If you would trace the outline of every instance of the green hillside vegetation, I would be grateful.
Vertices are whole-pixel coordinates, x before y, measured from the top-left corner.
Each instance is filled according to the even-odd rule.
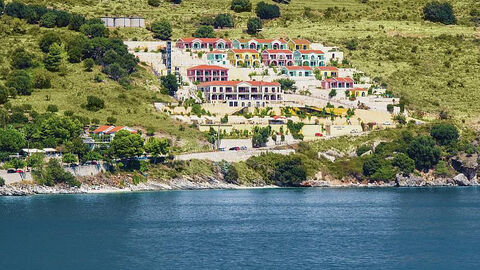
[[[50,111],[60,115],[74,115],[82,118],[83,124],[107,124],[126,125],[137,128],[153,131],[168,137],[174,142],[173,152],[197,151],[206,149],[206,143],[198,140],[201,136],[199,131],[179,124],[164,114],[156,112],[152,105],[154,101],[172,101],[171,96],[160,94],[161,85],[150,70],[141,64],[137,67],[137,71],[128,76],[128,82],[116,82],[103,73],[100,66],[94,64],[91,71],[87,71],[84,63],[71,63],[66,59],[70,56],[65,52],[66,42],[79,34],[66,28],[46,28],[28,24],[25,21],[3,15],[0,19],[0,36],[3,45],[0,49],[0,85],[9,85],[8,78],[18,73],[26,74],[35,85],[28,96],[19,93],[14,97],[9,97],[5,108],[20,106],[32,107],[33,111],[40,113]],[[60,65],[50,71],[46,70],[48,62],[43,60],[50,54],[45,54],[38,45],[45,33],[54,33],[60,37]],[[12,62],[12,57],[19,48],[24,49],[24,53],[32,59],[25,67],[14,66],[25,69],[15,71]],[[90,110],[86,105],[88,96],[98,97],[104,102],[104,106],[98,110]],[[9,121],[16,121],[13,117]]]
[[[308,38],[313,41],[338,46],[346,52],[347,64],[364,71],[372,77],[386,84],[398,96],[404,97],[410,109],[415,109],[420,117],[425,113],[432,113],[436,116],[441,111],[446,111],[450,116],[469,121],[477,120],[480,109],[480,91],[475,91],[480,83],[480,70],[479,31],[474,24],[480,22],[480,2],[473,0],[450,1],[455,13],[457,25],[448,25],[424,21],[423,9],[430,0],[401,1],[389,0],[352,0],[338,1],[320,0],[314,1],[294,0],[287,4],[279,4],[272,1],[263,1],[269,4],[277,4],[280,8],[281,18],[263,21],[263,29],[258,36],[269,37],[287,36]],[[248,18],[256,17],[256,7],[260,0],[251,0],[251,11],[237,13],[231,10],[231,1],[199,1],[186,0],[177,6],[168,1],[161,1],[158,7],[149,6],[146,0],[117,1],[113,2],[89,1],[81,2],[73,0],[67,1],[48,1],[51,6],[65,9],[91,17],[105,16],[136,15],[143,16],[150,22],[160,19],[170,20],[173,30],[172,39],[192,35],[200,24],[228,11],[234,17],[234,28],[216,29],[216,36],[234,38],[249,36],[246,32]],[[118,33],[122,38],[145,40],[152,38],[152,34],[146,29],[119,29]],[[354,39],[355,50],[348,50],[346,45]],[[42,1],[27,1],[38,3]]]

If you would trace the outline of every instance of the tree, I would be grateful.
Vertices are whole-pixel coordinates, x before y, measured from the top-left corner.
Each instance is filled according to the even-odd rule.
[[[92,71],[95,64],[94,60],[92,58],[88,58],[83,61],[84,70],[88,72],[91,72]]]
[[[427,3],[423,10],[424,18],[426,20],[433,22],[440,22],[447,25],[456,23],[456,18],[452,7],[450,3],[446,2],[442,3],[435,1],[433,2]]]
[[[415,161],[415,165],[418,170],[427,170],[431,168],[437,164],[441,156],[441,150],[435,146],[435,142],[432,137],[428,136],[418,136],[412,140],[407,149],[407,153],[409,157]]]
[[[386,163],[379,168],[378,169],[375,173],[371,175],[370,179],[374,180],[375,181],[381,181],[388,182],[394,180],[396,175],[395,171],[390,163]]]
[[[272,19],[280,17],[280,9],[277,5],[273,4],[269,4],[265,2],[262,1],[257,4],[256,11],[257,16],[261,19]]]
[[[331,89],[331,91],[329,93],[329,98],[332,98],[336,96],[337,94],[336,89]]]
[[[286,78],[281,78],[283,79],[274,80],[279,83],[280,83],[281,87],[281,89],[285,91],[285,90],[289,90],[294,88],[295,82],[296,81]]]
[[[31,168],[40,169],[43,167],[45,156],[43,153],[34,153],[27,157],[26,161],[26,165]]]
[[[414,172],[415,166],[415,161],[405,154],[403,153],[397,153],[394,158],[392,162],[392,165],[398,168],[401,173],[405,175],[408,175]]]
[[[97,22],[89,23],[91,22],[87,22],[80,27],[80,32],[81,32],[85,35],[90,38],[99,37],[108,37],[109,33],[108,29],[107,29],[103,23],[104,22]]]
[[[160,79],[164,88],[170,96],[174,96],[178,90],[179,87],[176,76],[173,74],[169,74],[165,76],[162,76]]]
[[[443,145],[447,145],[458,141],[459,135],[457,128],[452,124],[448,123],[438,123],[440,124],[435,124],[432,128],[430,132],[431,136],[436,140],[438,144]]]
[[[30,95],[32,91],[33,85],[33,81],[30,75],[24,70],[15,70],[11,72],[10,72],[8,76],[7,75],[7,80],[5,84],[8,87],[14,89],[15,93],[21,95]]]
[[[254,18],[250,18],[247,23],[247,33],[251,35],[255,35],[259,33],[261,30],[263,26],[262,27],[262,22],[259,18],[255,17]]]
[[[171,38],[172,32],[172,28],[170,22],[164,19],[161,19],[163,20],[153,22],[151,26],[151,30],[153,33],[153,37],[159,39],[164,40],[168,40]]]
[[[21,149],[26,145],[26,141],[24,136],[25,135],[15,129],[11,128],[7,128],[9,129],[0,129],[0,152],[12,154],[14,153],[18,153],[20,149]]]
[[[170,142],[165,138],[157,139],[159,138],[150,137],[147,141],[145,145],[145,151],[153,157],[154,157],[154,163],[156,163],[156,159],[161,155],[165,155],[169,152]]]
[[[250,0],[232,0],[231,5],[231,10],[233,10],[236,12],[250,12],[252,7]]]
[[[44,173],[42,173],[43,176],[40,182],[48,186],[52,186],[59,183],[65,183],[70,186],[75,186],[79,187],[81,184],[70,172],[66,172],[61,166],[57,159],[50,159],[47,164],[47,166]]]
[[[103,71],[112,79],[116,81],[118,81],[122,78],[126,77],[127,76],[127,72],[126,71],[120,64],[115,62],[115,63],[112,64],[106,67],[104,67]]]
[[[61,39],[58,33],[54,32],[53,33],[53,30],[44,34],[41,38],[39,42],[39,46],[41,50],[45,53],[48,53],[51,45],[55,43],[60,44],[61,44]]]
[[[69,164],[73,164],[77,162],[78,162],[77,156],[72,153],[65,153],[62,158],[62,162],[65,163]]]
[[[284,156],[280,161],[276,162],[274,168],[272,176],[271,176],[273,180],[277,182],[277,184],[289,186],[299,186],[301,182],[306,180],[307,175],[305,167],[302,165],[302,161],[300,157],[296,156]]]
[[[68,27],[70,30],[79,31],[80,31],[81,26],[85,23],[85,18],[83,15],[77,14],[72,14],[70,18],[69,24]]]
[[[26,51],[22,48],[18,48],[13,51],[13,52],[11,56],[11,64],[12,68],[17,69],[24,69],[29,68],[33,66],[33,60],[34,56]]]
[[[154,7],[158,7],[160,4],[160,0],[148,0],[147,4]]]
[[[393,113],[394,109],[394,105],[392,104],[388,104],[387,106],[387,110],[389,113]]]
[[[52,28],[56,26],[56,24],[57,16],[55,12],[51,11],[49,11],[40,18],[40,26],[48,28]]]
[[[269,138],[271,133],[271,127],[269,126],[265,127],[261,127],[255,126],[253,131],[252,144],[253,147],[256,148],[260,147],[265,146],[268,141]]]
[[[69,12],[59,10],[55,10],[54,12],[56,16],[56,26],[59,27],[65,27],[69,25],[71,16]]]
[[[133,158],[139,156],[143,154],[143,150],[144,142],[139,134],[133,134],[128,131],[124,130],[120,130],[120,131],[116,133],[114,139],[111,141],[109,151],[112,156],[116,158],[124,159],[128,159]]]
[[[81,122],[77,119],[73,119],[70,117],[59,116],[55,114],[49,114],[48,118],[44,118],[39,124],[38,131],[38,137],[44,142],[50,142],[45,146],[50,147],[54,147],[60,144],[62,144],[75,138],[80,136],[83,131],[83,126]]]
[[[50,71],[54,72],[59,71],[59,68],[62,62],[63,56],[62,57],[63,51],[59,44],[55,43],[54,43],[50,46],[48,54],[45,56],[44,60],[45,68]]]
[[[224,117],[221,118],[221,123],[224,124],[228,123],[228,114],[225,114]]]
[[[105,104],[104,100],[98,97],[94,96],[87,96],[87,102],[86,106],[87,110],[92,111],[98,111],[104,108],[105,108]]]
[[[0,85],[0,104],[5,104],[7,102],[9,95],[9,91],[6,87],[1,84]]]
[[[24,19],[25,18],[26,10],[26,5],[22,3],[16,1],[8,3],[5,7],[5,13],[9,16],[15,17],[20,19]]]
[[[372,175],[379,169],[382,167],[382,164],[380,159],[379,156],[374,155],[367,158],[364,162],[362,166],[362,170],[364,175],[368,177]]]
[[[26,166],[26,162],[24,160],[16,158],[13,159],[8,162],[9,166],[10,166],[16,169],[20,169],[25,167]]]
[[[199,27],[193,35],[194,37],[201,38],[214,38],[215,36],[214,30],[212,26],[203,25]]]
[[[234,27],[234,23],[233,18],[230,14],[220,14],[216,16],[214,20],[214,24],[213,24],[215,28]]]
[[[51,75],[46,70],[42,68],[43,69],[36,69],[33,76],[34,78],[34,87],[37,89],[46,89],[51,88]]]

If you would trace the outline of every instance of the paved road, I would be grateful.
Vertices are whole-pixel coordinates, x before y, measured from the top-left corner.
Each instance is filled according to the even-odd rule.
[[[235,162],[244,161],[253,156],[258,156],[262,154],[267,152],[279,154],[288,155],[296,151],[292,149],[285,149],[281,150],[251,150],[229,151],[209,152],[182,154],[175,156],[175,160],[183,160],[200,159],[204,159],[213,161],[218,162],[224,160],[230,162]]]

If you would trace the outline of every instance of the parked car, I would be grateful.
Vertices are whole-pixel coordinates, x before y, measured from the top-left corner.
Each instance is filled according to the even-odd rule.
[[[14,169],[7,169],[7,173],[16,173],[16,170]]]
[[[225,148],[220,148],[217,150],[221,151],[225,151]]]
[[[382,124],[384,125],[388,125],[386,126],[391,125],[391,122],[387,121]]]
[[[323,134],[321,133],[315,133],[315,137],[323,137]]]
[[[19,169],[14,172],[18,173],[24,173],[24,171],[20,169]]]
[[[99,163],[96,161],[91,161],[90,165],[91,164],[92,165],[96,165]]]
[[[77,164],[73,163],[68,166],[72,167],[76,167],[79,165]]]
[[[240,149],[240,147],[236,146],[238,147],[232,147],[228,149],[231,151],[239,151]]]
[[[247,147],[245,146],[240,147],[241,150],[247,150]]]

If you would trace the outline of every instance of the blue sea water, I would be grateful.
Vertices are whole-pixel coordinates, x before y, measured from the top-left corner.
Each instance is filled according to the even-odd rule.
[[[312,189],[211,190],[207,191],[174,191],[139,193],[76,195],[44,195],[25,197],[0,197],[0,269],[243,269],[480,269],[480,188],[444,188],[402,189],[398,188],[358,189]]]

